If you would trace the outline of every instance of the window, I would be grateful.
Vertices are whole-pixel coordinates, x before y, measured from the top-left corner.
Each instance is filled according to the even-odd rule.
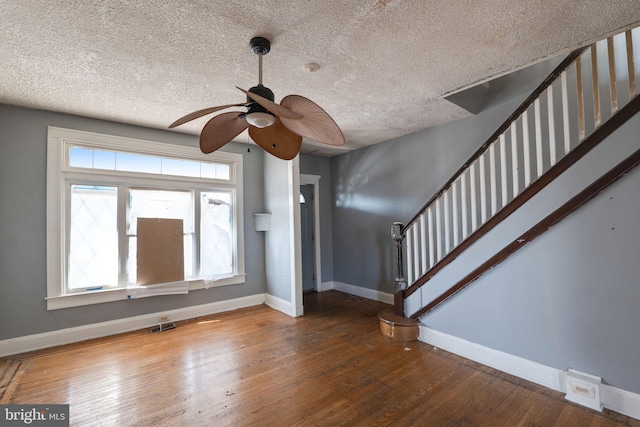
[[[128,285],[137,285],[139,262],[148,263],[150,248],[170,246],[190,290],[205,288],[205,283],[220,286],[244,282],[244,268],[242,214],[242,155],[218,152],[208,155],[202,154],[199,149],[50,127],[48,136],[47,191],[47,309],[53,309],[126,299]],[[173,228],[164,232],[154,231],[150,236],[158,241],[141,241],[138,232],[139,221],[153,219]],[[167,235],[173,235],[180,244],[167,243]]]

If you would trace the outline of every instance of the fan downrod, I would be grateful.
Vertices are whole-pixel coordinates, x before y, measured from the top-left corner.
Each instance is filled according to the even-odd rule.
[[[270,50],[270,42],[268,39],[261,37],[255,37],[250,40],[250,46],[252,51],[257,55],[266,55]]]

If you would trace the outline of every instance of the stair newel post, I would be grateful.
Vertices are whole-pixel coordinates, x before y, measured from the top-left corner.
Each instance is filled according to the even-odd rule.
[[[404,317],[404,307],[403,292],[406,287],[406,282],[404,278],[403,265],[403,257],[402,244],[404,237],[402,233],[403,225],[401,222],[396,222],[392,224],[391,235],[395,242],[396,252],[396,274],[394,290],[394,314],[398,316]]]

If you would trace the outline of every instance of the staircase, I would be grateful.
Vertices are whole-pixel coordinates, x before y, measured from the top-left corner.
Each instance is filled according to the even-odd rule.
[[[534,198],[576,164],[640,110],[640,100],[636,92],[636,79],[640,79],[640,27],[613,36],[572,52],[424,206],[407,224],[395,223],[392,228],[392,236],[396,244],[396,278],[394,315],[416,319],[427,313],[582,205],[640,163],[640,150],[631,151],[593,182],[586,183],[551,208],[541,212],[535,221],[511,236],[507,233],[494,249],[483,258],[476,257],[464,273],[442,278],[444,269],[520,209],[533,206]]]

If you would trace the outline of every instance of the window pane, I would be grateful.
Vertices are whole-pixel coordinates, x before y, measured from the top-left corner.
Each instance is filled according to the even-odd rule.
[[[193,243],[194,239],[192,234],[184,234],[184,246],[185,250],[184,257],[184,273],[186,278],[190,278],[194,277],[194,273],[193,268],[194,263],[193,256],[194,256]]]
[[[93,166],[93,150],[79,147],[71,147],[69,151],[69,164],[71,167],[92,168]]]
[[[201,162],[201,177],[204,178],[226,180],[230,180],[230,167],[228,164],[218,163],[211,163]]]
[[[122,152],[116,152],[116,169],[120,171],[161,174],[161,160],[159,157],[134,154]]]
[[[193,192],[187,191],[151,190],[145,189],[130,189],[130,205],[128,227],[128,234],[136,234],[137,217],[147,218],[183,219],[185,234],[193,233]]]
[[[216,178],[219,179],[229,180],[230,178],[230,169],[229,165],[225,164],[216,164]]]
[[[172,175],[190,177],[200,177],[200,162],[196,161],[185,160],[166,158],[162,158],[162,175]]]
[[[137,283],[137,240],[136,236],[129,236],[128,241],[127,269],[127,284],[131,285]]]
[[[71,193],[69,257],[68,262],[68,290],[75,290],[101,286],[113,286],[118,284],[118,245],[117,222],[117,187],[71,185]]]
[[[112,151],[98,150],[94,150],[94,168],[96,169],[111,170],[115,170],[116,153]]]
[[[201,177],[204,178],[215,179],[216,177],[216,164],[210,163],[201,162]]]
[[[202,193],[201,210],[201,267],[203,276],[209,276],[224,275],[233,273],[233,249],[232,240],[231,193],[223,192],[206,192]]]

